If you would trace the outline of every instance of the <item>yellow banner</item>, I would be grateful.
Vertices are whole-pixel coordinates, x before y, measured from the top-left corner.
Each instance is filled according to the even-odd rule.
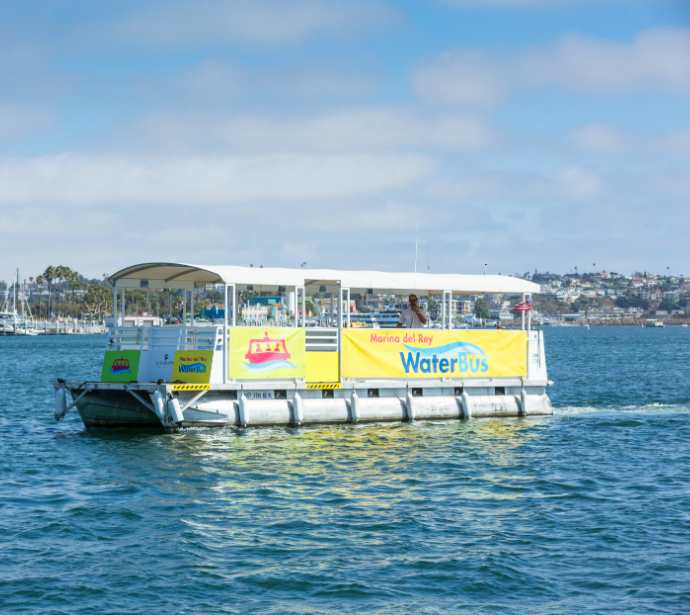
[[[526,375],[527,331],[446,331],[397,329],[391,330],[369,330],[343,330],[343,378],[422,378],[517,377]]]
[[[234,379],[305,379],[305,330],[301,328],[271,328],[235,327],[230,330],[229,351],[229,378]]]
[[[174,361],[171,382],[180,381],[186,383],[206,384],[210,382],[212,364],[214,353],[213,351],[200,351],[176,351]]]

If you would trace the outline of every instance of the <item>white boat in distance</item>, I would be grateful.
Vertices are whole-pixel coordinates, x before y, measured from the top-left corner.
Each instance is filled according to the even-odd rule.
[[[376,328],[396,328],[400,315],[400,311],[396,310],[381,311],[361,313],[352,313],[349,315],[351,326],[355,327]]]
[[[26,291],[23,284],[19,290],[19,270],[17,270],[13,280],[12,293],[12,302],[10,303],[9,290],[5,295],[4,304],[0,316],[0,335],[37,335],[40,333],[36,326],[30,307],[26,298]],[[21,310],[20,314],[17,309],[17,304],[18,300]]]
[[[20,314],[14,311],[2,311],[0,314],[0,335],[38,335],[39,331],[35,327],[33,321],[25,318]]]
[[[179,263],[143,263],[121,270],[108,278],[114,287],[113,311],[123,310],[128,289],[177,289],[193,303],[194,283],[216,283],[224,286],[224,320],[222,325],[208,326],[186,321],[175,327],[114,327],[109,330],[100,381],[56,382],[55,414],[58,421],[75,405],[86,427],[153,427],[164,428],[320,424],[523,416],[553,414],[546,390],[548,384],[542,331],[531,330],[530,314],[523,314],[521,330],[452,330],[452,301],[454,294],[522,294],[526,299],[540,287],[526,280],[502,276],[258,268],[227,266],[201,266]],[[411,293],[432,297],[442,305],[440,329],[391,329],[354,327],[348,307],[353,294],[380,294],[405,296]],[[243,291],[296,294],[296,310],[288,327],[243,326],[238,320],[238,295]],[[307,327],[305,304],[309,294],[332,293],[332,326]]]

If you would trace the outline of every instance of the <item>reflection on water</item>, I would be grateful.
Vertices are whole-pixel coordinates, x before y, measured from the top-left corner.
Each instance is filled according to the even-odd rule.
[[[237,506],[238,502],[274,502],[298,499],[302,507],[330,503],[345,507],[394,507],[399,500],[424,497],[424,491],[431,486],[447,485],[449,480],[445,466],[448,462],[465,464],[480,474],[484,484],[495,482],[500,485],[522,479],[506,471],[520,463],[520,447],[538,435],[533,433],[533,426],[545,423],[544,419],[503,419],[493,420],[351,425],[329,427],[189,430],[174,434],[134,435],[128,432],[91,431],[86,438],[102,437],[107,444],[121,443],[114,452],[126,468],[133,446],[138,456],[133,462],[137,467],[145,454],[147,462],[166,470],[176,469],[183,490],[208,489],[207,480],[213,480],[213,490],[226,506]],[[467,498],[520,497],[518,492],[493,491],[478,487],[465,477],[456,477],[455,486],[463,485],[462,495]],[[501,472],[495,476],[486,472],[487,467],[501,468]],[[448,453],[449,446],[454,447],[451,460]],[[203,481],[193,480],[203,474]]]

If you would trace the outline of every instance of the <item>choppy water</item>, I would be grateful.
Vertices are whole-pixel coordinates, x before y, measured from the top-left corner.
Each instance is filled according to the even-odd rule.
[[[690,329],[608,328],[547,330],[546,347],[556,416],[544,418],[307,428],[197,430],[178,434],[85,430],[74,409],[61,424],[54,423],[51,384],[57,376],[75,380],[99,378],[103,337],[0,338],[3,390],[0,399],[0,613],[505,613],[690,613],[690,395],[688,388]]]

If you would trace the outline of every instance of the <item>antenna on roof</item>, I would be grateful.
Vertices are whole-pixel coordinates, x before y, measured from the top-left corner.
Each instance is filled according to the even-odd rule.
[[[417,266],[418,246],[418,219],[417,217],[416,232],[415,255],[415,266],[414,270],[416,275],[417,270]]]

